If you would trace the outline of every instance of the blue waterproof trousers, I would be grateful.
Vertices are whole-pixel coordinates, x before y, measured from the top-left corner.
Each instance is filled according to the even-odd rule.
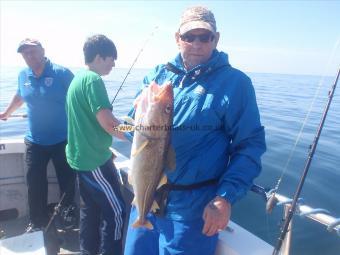
[[[131,210],[127,235],[125,245],[125,255],[204,255],[214,255],[218,239],[218,234],[211,237],[202,234],[204,222],[202,218],[188,221],[176,221],[162,217],[162,218],[154,216],[153,214],[149,214],[148,218],[155,228],[151,230],[144,228],[133,228],[132,225],[135,221],[137,217],[137,209],[133,206]]]

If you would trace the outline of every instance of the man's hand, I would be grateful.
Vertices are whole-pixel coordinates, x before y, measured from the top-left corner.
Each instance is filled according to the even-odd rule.
[[[6,121],[8,117],[8,115],[4,112],[5,113],[0,113],[0,119],[4,121]]]
[[[4,121],[8,119],[15,110],[19,108],[19,107],[23,105],[24,102],[20,95],[15,94],[10,103],[6,109],[5,111],[0,113],[0,120],[4,120]]]
[[[219,231],[224,229],[227,227],[231,214],[231,204],[227,201],[221,197],[218,196],[208,203],[204,210],[203,215],[203,219],[205,223],[203,228],[202,233],[208,236],[212,236],[216,234]]]
[[[96,113],[96,116],[97,120],[103,129],[108,133],[115,136],[120,139],[122,140],[126,140],[128,138],[125,138],[124,133],[119,131],[116,127],[120,124],[119,120],[116,119],[113,115],[110,109],[106,108],[103,108]]]

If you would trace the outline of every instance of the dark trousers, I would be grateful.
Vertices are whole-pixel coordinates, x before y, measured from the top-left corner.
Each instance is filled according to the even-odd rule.
[[[105,255],[122,255],[122,247],[123,227],[125,216],[124,204],[120,189],[120,184],[117,177],[117,173],[111,158],[103,165],[91,171],[78,171],[79,187],[80,193],[82,200],[80,214],[80,250],[82,255],[94,255],[98,254]]]
[[[74,203],[75,183],[75,172],[70,167],[67,162],[65,152],[66,141],[53,145],[47,145],[49,146],[35,144],[25,139],[26,149],[27,178],[28,190],[28,200],[30,221],[37,227],[43,227],[47,225],[49,219],[48,218],[47,206],[48,196],[47,169],[47,165],[50,159],[51,159],[55,168],[56,174],[58,180],[61,196],[65,191],[65,196],[62,205],[67,206]]]

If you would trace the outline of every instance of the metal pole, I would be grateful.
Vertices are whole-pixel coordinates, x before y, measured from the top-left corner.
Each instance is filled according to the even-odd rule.
[[[337,233],[340,238],[340,218],[332,217],[329,212],[325,209],[321,208],[313,208],[309,206],[304,204],[298,203],[296,209],[296,210],[300,216],[303,216],[311,220],[326,226],[328,231]],[[271,198],[271,194],[267,192],[270,189],[266,189],[258,185],[254,184],[251,188],[251,192],[252,191],[259,195],[268,203]],[[275,193],[276,202],[271,206],[275,207],[278,202],[281,205],[289,203],[290,204],[293,200],[281,194]]]
[[[277,243],[273,252],[273,255],[278,255],[288,230],[290,222],[295,212],[298,200],[299,197],[306,177],[309,170],[312,159],[316,149],[321,132],[328,112],[334,93],[336,86],[337,85],[340,73],[340,68],[339,68],[336,79],[328,96],[329,96],[328,101],[322,116],[321,121],[318,128],[317,133],[311,146],[305,166],[296,191],[294,195],[293,202],[292,201],[291,207],[288,214],[286,218],[279,237]]]

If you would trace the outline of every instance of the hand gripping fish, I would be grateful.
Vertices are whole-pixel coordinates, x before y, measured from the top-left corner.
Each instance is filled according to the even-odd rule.
[[[157,210],[157,206],[154,200],[156,190],[160,183],[166,182],[164,172],[165,168],[175,170],[175,155],[170,143],[170,134],[172,126],[173,114],[173,94],[172,85],[169,83],[160,86],[154,82],[144,89],[140,96],[135,101],[136,110],[134,124],[135,128],[131,153],[131,171],[129,175],[129,180],[133,187],[135,197],[133,203],[137,206],[138,216],[137,220],[133,223],[132,227],[145,227],[151,229],[153,228],[152,224],[145,218],[154,205]]]

